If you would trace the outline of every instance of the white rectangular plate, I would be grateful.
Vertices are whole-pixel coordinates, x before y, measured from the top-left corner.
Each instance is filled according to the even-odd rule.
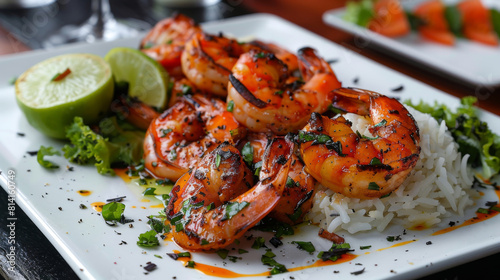
[[[170,259],[166,254],[181,249],[171,242],[162,241],[161,246],[151,249],[144,249],[136,245],[139,234],[149,230],[146,216],[157,213],[161,208],[153,208],[159,201],[144,202],[139,186],[126,184],[120,177],[99,176],[94,167],[71,164],[61,157],[52,157],[62,168],[55,170],[47,170],[37,165],[36,157],[30,156],[25,152],[38,150],[41,145],[60,148],[64,143],[45,137],[31,127],[16,105],[13,86],[8,85],[8,80],[20,74],[36,63],[46,58],[65,53],[85,52],[104,55],[112,48],[118,46],[137,47],[140,37],[110,42],[72,45],[47,51],[35,51],[0,59],[0,117],[3,121],[0,130],[0,162],[2,186],[7,189],[7,170],[15,170],[16,201],[57,249],[80,277],[84,279],[137,279],[143,277],[145,271],[142,267],[148,262],[156,263],[159,267],[146,277],[150,279],[202,279],[207,276],[196,270],[184,268],[181,262]],[[500,251],[500,237],[497,233],[500,223],[500,215],[489,220],[470,226],[464,227],[443,235],[430,236],[435,230],[448,227],[445,221],[438,228],[421,231],[409,231],[404,236],[402,227],[392,226],[382,233],[374,232],[351,235],[345,232],[341,233],[359,255],[354,261],[290,272],[279,277],[301,279],[329,279],[336,270],[342,279],[361,279],[350,273],[365,268],[362,279],[413,278],[431,273]],[[405,99],[445,102],[453,107],[460,102],[455,98],[358,55],[304,29],[272,15],[256,14],[203,25],[206,31],[213,33],[222,32],[240,37],[252,36],[267,41],[278,43],[292,50],[305,46],[313,46],[327,59],[337,60],[333,67],[344,86],[358,86]],[[290,268],[312,264],[316,257],[298,249],[289,242],[295,240],[312,241],[318,251],[329,249],[331,243],[317,236],[318,228],[313,226],[301,226],[296,231],[296,236],[283,238],[284,246],[273,250],[277,255],[276,260]],[[193,261],[220,267],[242,274],[253,274],[268,271],[259,258],[265,251],[251,249],[249,241],[243,240],[239,246],[248,250],[248,254],[239,255],[237,251],[232,250],[228,254],[243,257],[235,263],[227,260],[223,261],[215,254],[193,253]],[[92,202],[101,202],[117,196],[125,196],[125,217],[135,219],[132,229],[127,225],[109,226],[89,207]],[[482,111],[481,117],[500,134],[500,117]],[[386,240],[387,235],[401,235],[403,241],[417,240],[409,244],[380,251],[395,244]],[[486,191],[484,198],[476,205],[484,205],[484,201],[498,199],[494,192]],[[466,217],[452,217],[461,221],[474,217],[475,206],[468,210]],[[85,197],[78,194],[77,190],[91,190],[92,194]],[[359,246],[372,245],[371,249],[360,251]],[[390,90],[403,86],[402,90],[394,93]],[[258,235],[262,233],[251,230],[248,234]],[[79,208],[80,203],[89,208],[84,210]],[[66,165],[73,167],[73,171],[67,170]],[[266,279],[261,276],[247,279]],[[18,136],[20,131],[26,136]],[[425,245],[430,240],[433,245]]]
[[[374,32],[366,28],[354,24],[343,19],[345,12],[345,8],[341,8],[328,11],[324,13],[323,18],[324,22],[328,24],[353,34],[357,36],[356,43],[361,47],[367,47],[373,44],[386,53],[403,60],[417,63],[426,67],[459,79],[475,86],[496,86],[500,85],[500,69],[497,62],[500,61],[500,46],[493,47],[474,42],[466,39],[457,39],[455,46],[446,46],[428,41],[421,38],[416,32],[412,32],[408,35],[396,38],[389,38]],[[403,7],[410,12],[414,7],[425,0],[402,0]],[[485,0],[484,3],[489,7],[500,8],[500,2],[493,0],[494,1]],[[444,0],[445,4],[451,4],[459,2],[458,0]]]

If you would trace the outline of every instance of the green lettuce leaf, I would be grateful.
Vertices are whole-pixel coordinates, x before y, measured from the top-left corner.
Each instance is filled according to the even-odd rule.
[[[346,7],[346,11],[343,17],[344,20],[351,22],[360,26],[367,27],[370,21],[374,15],[374,11],[373,4],[372,0],[362,0],[360,1],[351,1],[347,2]]]
[[[453,137],[459,146],[459,151],[463,154],[469,154],[471,158],[467,161],[473,167],[481,167],[483,178],[488,179],[500,172],[500,137],[490,130],[487,123],[481,121],[477,114],[477,109],[472,105],[477,102],[477,98],[468,96],[462,99],[461,104],[454,112],[444,104],[438,104],[436,101],[433,106],[422,101],[418,104],[412,104],[410,100],[405,103],[424,113],[428,113],[439,121],[444,120]]]
[[[64,156],[71,161],[80,164],[94,164],[100,174],[114,175],[112,167],[121,164],[131,165],[139,162],[142,157],[142,146],[145,133],[134,129],[129,125],[125,123],[118,123],[116,117],[104,118],[99,125],[99,133],[97,133],[88,126],[84,124],[82,118],[76,116],[73,123],[66,130],[66,136],[71,143],[63,147]]]

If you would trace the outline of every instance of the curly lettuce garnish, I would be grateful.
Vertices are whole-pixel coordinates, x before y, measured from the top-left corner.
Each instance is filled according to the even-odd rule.
[[[462,99],[461,104],[454,112],[445,105],[436,103],[432,105],[425,103],[421,100],[419,104],[412,104],[411,101],[404,102],[422,112],[430,115],[439,121],[444,120],[453,137],[459,146],[459,151],[463,154],[469,154],[471,158],[467,161],[473,167],[482,167],[482,174],[485,179],[488,179],[500,172],[500,137],[490,130],[487,123],[481,121],[477,115],[477,109],[472,105],[477,102],[477,98],[469,96]]]
[[[119,164],[131,165],[140,161],[142,157],[142,145],[144,137],[144,133],[136,130],[128,130],[126,123],[119,125],[116,117],[104,118],[99,125],[99,134],[93,131],[89,126],[85,125],[81,117],[75,117],[73,124],[66,129],[66,136],[71,143],[63,147],[64,156],[71,161],[80,164],[89,164],[94,163],[99,173],[104,174],[113,175],[114,173],[112,166]]]

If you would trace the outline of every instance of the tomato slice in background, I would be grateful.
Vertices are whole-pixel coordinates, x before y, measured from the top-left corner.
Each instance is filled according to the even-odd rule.
[[[494,46],[498,46],[498,37],[494,31],[491,21],[490,12],[482,3],[480,0],[465,0],[458,4],[457,7],[462,14],[463,24],[463,33],[466,38],[485,44]]]
[[[451,31],[450,31],[448,23],[445,16],[445,10],[446,8],[443,3],[439,0],[431,0],[423,3],[415,8],[414,15],[421,19],[422,25],[417,28],[421,36],[428,40],[442,44],[447,45],[453,45],[455,41],[455,38]]]
[[[378,0],[374,5],[374,13],[373,17],[369,23],[368,28],[373,31],[388,37],[396,37],[405,35],[410,32],[410,26],[406,14],[401,6],[400,2],[397,0]]]

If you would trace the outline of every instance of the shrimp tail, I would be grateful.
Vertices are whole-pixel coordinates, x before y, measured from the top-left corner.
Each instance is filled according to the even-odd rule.
[[[261,175],[262,180],[249,190],[238,196],[214,208],[206,205],[208,201],[200,202],[200,194],[193,198],[187,198],[180,204],[184,210],[173,214],[171,206],[166,208],[170,215],[170,222],[176,225],[183,224],[181,228],[177,225],[173,231],[173,237],[176,243],[185,249],[197,251],[204,250],[211,250],[225,247],[241,236],[274,209],[278,202],[285,187],[293,151],[293,144],[283,139],[275,139],[269,143],[266,149]],[[185,186],[175,186],[176,191],[181,193],[183,188],[187,190],[197,185],[200,180],[196,178],[199,168],[191,172]],[[205,163],[213,167],[217,160],[217,154],[220,149],[216,149],[202,161],[201,165],[206,167]],[[179,194],[176,194],[174,199],[179,199]],[[168,205],[177,203],[171,200]],[[199,194],[202,192],[196,191],[195,193]]]

